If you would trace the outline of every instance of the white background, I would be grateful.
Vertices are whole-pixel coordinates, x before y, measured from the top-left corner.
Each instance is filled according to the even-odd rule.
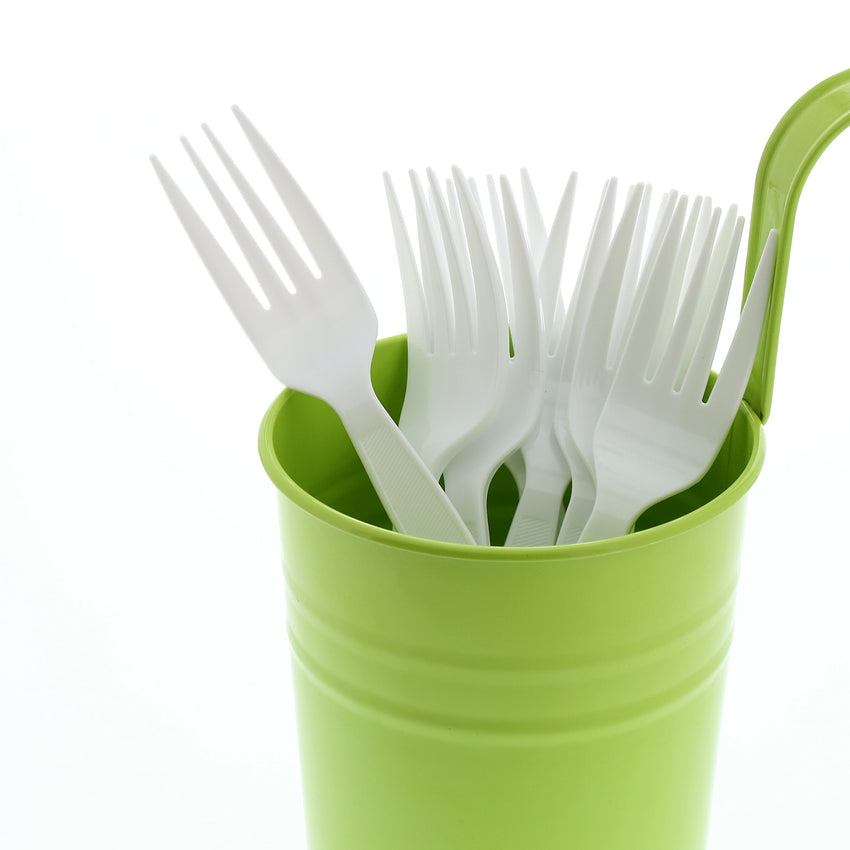
[[[402,301],[380,175],[389,168],[406,199],[405,169],[460,164],[474,174],[531,168],[548,218],[569,170],[579,171],[579,216],[588,215],[606,176],[711,195],[748,213],[761,147],[785,110],[812,85],[850,65],[850,42],[833,3],[778,4],[647,2],[630,4],[474,3],[197,3],[153,0],[133,5],[84,1],[7,6],[0,29],[0,642],[0,847],[12,850],[147,848],[305,848],[273,490],[255,451],[258,420],[279,389],[224,306],[164,199],[147,159],[155,151],[194,200],[204,194],[177,140],[186,133],[210,160],[199,124],[209,122],[243,163],[252,160],[228,107],[237,101],[276,147],[333,228],[375,303],[383,336],[404,330]],[[814,169],[799,207],[765,470],[752,493],[713,811],[711,850],[844,848],[850,845],[850,708],[848,536],[847,317],[850,310],[850,134],[838,139]]]

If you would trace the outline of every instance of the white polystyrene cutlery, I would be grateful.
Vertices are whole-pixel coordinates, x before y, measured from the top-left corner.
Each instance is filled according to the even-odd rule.
[[[561,284],[565,252],[578,175],[573,171],[568,179],[552,224],[551,233],[547,229],[528,170],[523,168],[520,172],[526,233],[533,269],[536,273],[538,291],[544,324],[544,387],[540,419],[549,419],[546,397],[552,394],[552,379],[559,369],[554,362],[560,349],[556,328],[560,328],[565,310]],[[526,526],[525,530],[514,529],[512,539],[510,531],[506,545],[537,545],[536,540],[542,541],[548,534],[540,524],[549,522],[550,511],[534,494],[541,484],[542,472],[536,474],[537,482],[526,483],[526,461],[530,451],[535,453],[534,463],[542,470],[546,468],[549,490],[558,487],[554,479],[563,483],[562,492],[569,482],[569,472],[562,452],[550,435],[545,423],[539,422],[534,431],[517,451],[504,460],[518,487],[523,517],[531,510],[526,520],[514,519],[517,524]],[[487,183],[495,243],[506,296],[511,297],[511,263],[501,194],[492,175],[487,175]],[[527,489],[528,493],[523,503],[522,495]],[[531,530],[535,525],[539,529],[535,534]],[[516,535],[520,535],[521,542],[517,542]]]
[[[569,389],[560,397],[561,407],[556,415],[562,447],[574,466],[571,498],[556,541],[561,544],[577,542],[590,515],[596,496],[596,486],[593,459],[593,440],[597,423],[618,364],[623,357],[626,335],[658,265],[669,277],[670,283],[658,317],[659,333],[654,342],[651,360],[656,361],[668,336],[683,285],[697,285],[703,294],[716,285],[720,273],[717,258],[722,262],[732,238],[731,222],[735,222],[735,207],[731,209],[720,237],[713,242],[721,211],[712,212],[710,199],[696,198],[686,222],[687,200],[673,190],[663,198],[644,258],[641,249],[647,213],[647,190],[645,190],[630,238],[620,229],[620,263],[606,266],[602,295],[595,298],[592,316],[588,316],[588,332],[584,335],[568,369],[581,378],[578,382],[570,380]],[[640,189],[634,187],[623,217],[625,223],[636,199],[633,195]],[[697,275],[697,270],[704,274],[710,259],[712,264],[707,274]]]
[[[411,172],[418,233],[420,264],[416,260],[395,189],[387,173],[384,179],[403,287],[407,318],[408,372],[405,398],[398,426],[438,480],[449,461],[481,432],[494,412],[503,388],[504,359],[498,355],[508,344],[508,329],[500,283],[488,275],[472,274],[463,255],[465,248],[454,231],[435,174],[430,169],[431,201],[427,199],[419,177]]]
[[[509,183],[503,178],[502,185],[511,268],[512,312],[510,323],[513,357],[507,344],[498,355],[505,360],[504,392],[494,418],[483,432],[451,461],[444,473],[446,491],[478,542],[485,545],[490,541],[485,501],[490,483],[497,469],[521,444],[533,429],[539,417],[543,386],[543,323],[532,262]],[[455,184],[473,273],[499,280],[499,271],[486,231],[481,209],[460,169],[454,169]]]
[[[184,145],[270,303],[264,309],[218,242],[156,158],[151,161],[169,200],[206,267],[238,321],[273,374],[288,386],[323,399],[337,411],[395,528],[404,534],[456,543],[473,543],[473,538],[435,479],[377,399],[370,380],[370,367],[377,336],[377,318],[365,290],[324,222],[277,155],[240,110],[233,108],[238,121],[321,272],[316,277],[208,127],[204,129],[290,278],[294,292],[290,292],[191,146],[184,139]]]
[[[614,334],[618,303],[628,292],[625,286],[634,244],[641,220],[640,216],[645,187],[640,183],[631,190],[622,216],[599,269],[598,254],[593,275],[588,277],[579,310],[574,311],[570,333],[572,344],[564,363],[564,371],[556,407],[555,424],[556,436],[570,466],[572,481],[571,495],[556,541],[560,544],[576,542],[590,513],[595,495],[595,484],[591,457],[593,429],[613,379],[613,367],[609,359],[609,351],[618,347]],[[609,233],[615,187],[609,185],[610,197],[604,206],[605,228]]]
[[[701,287],[693,284],[686,294],[661,360],[653,372],[651,359],[662,307],[670,285],[669,274],[657,273],[646,293],[634,323],[595,432],[593,449],[597,489],[595,504],[580,539],[582,543],[627,534],[638,517],[649,506],[692,485],[704,475],[718,453],[736,415],[751,372],[763,324],[775,263],[777,231],[771,230],[726,357],[707,401],[704,396],[721,328],[743,224],[738,220],[704,319],[700,314]],[[696,347],[689,344],[693,328],[698,327]]]
[[[506,546],[537,546],[553,544],[559,527],[563,495],[570,481],[570,467],[555,435],[554,420],[568,338],[564,316],[564,301],[560,284],[577,176],[573,174],[567,183],[538,267],[538,286],[544,323],[545,344],[544,355],[544,382],[540,416],[535,427],[520,447],[523,470],[518,504],[506,540]],[[527,172],[523,172],[523,185],[527,208],[536,209],[536,201]],[[533,218],[527,214],[528,227],[531,232]],[[494,202],[494,217],[497,212]]]

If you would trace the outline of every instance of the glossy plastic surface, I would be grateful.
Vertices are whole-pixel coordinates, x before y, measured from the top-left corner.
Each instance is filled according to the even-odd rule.
[[[769,415],[772,399],[779,333],[795,215],[802,188],[814,164],[832,140],[850,125],[850,70],[846,70],[820,83],[800,98],[788,111],[774,130],[764,150],[756,177],[746,270],[745,296],[754,277],[760,256],[770,230],[776,228],[779,234],[776,264],[768,315],[745,398],[765,423]]]
[[[337,415],[317,399],[287,390],[274,402],[261,425],[260,453],[267,472],[277,487],[309,850],[704,850],[727,654],[730,643],[746,494],[763,461],[763,431],[757,418],[744,404],[713,468],[694,488],[651,509],[627,538],[562,547],[489,548],[424,541],[393,532]],[[371,374],[377,393],[394,417],[401,409],[406,379],[406,341],[399,337],[379,342]],[[499,472],[491,488],[489,506],[494,542],[503,541],[518,497],[511,478]]]
[[[418,263],[395,190],[387,172],[383,176],[401,276],[407,322],[408,356],[408,383],[399,427],[438,481],[452,458],[484,432],[501,404],[508,363],[509,342],[508,323],[501,281],[483,262],[470,263],[468,257],[483,258],[486,232],[473,221],[467,234],[452,220],[436,174],[429,168],[430,205],[418,174],[410,172],[415,204],[420,258]],[[468,240],[473,243],[471,252],[467,250]]]
[[[693,484],[708,470],[737,413],[751,372],[763,324],[774,264],[776,231],[767,241],[763,258],[722,367],[707,399],[705,395],[729,293],[744,221],[733,217],[734,230],[728,228],[728,239],[707,240],[655,370],[650,359],[660,331],[659,318],[670,295],[679,296],[672,284],[683,215],[681,206],[667,233],[638,308],[616,373],[598,419],[593,440],[593,460],[596,477],[596,501],[579,540],[585,542],[627,534],[636,518],[652,504]],[[720,254],[723,266],[714,280],[709,274],[709,256]],[[697,322],[701,323],[695,348],[688,349],[688,337]],[[699,301],[709,302],[700,316]]]
[[[544,346],[542,317],[536,277],[510,186],[504,180],[502,184],[508,250],[511,266],[509,313],[510,336],[512,352],[505,350],[504,381],[499,401],[486,428],[447,465],[444,474],[445,490],[477,542],[485,546],[490,543],[486,513],[487,493],[494,474],[509,456],[515,452],[532,431],[539,417],[543,392],[543,366]],[[473,240],[473,231],[485,232],[481,210],[463,174],[455,167],[453,173],[473,268],[477,265],[489,268],[489,274],[501,279],[488,239]],[[476,240],[485,253],[476,263],[474,247]]]
[[[472,536],[437,481],[375,396],[368,375],[377,335],[377,317],[365,290],[321,217],[274,150],[236,106],[235,115],[319,269],[320,277],[316,277],[217,138],[205,127],[209,139],[279,259],[295,292],[290,292],[264,252],[191,145],[184,139],[183,144],[269,302],[268,309],[260,303],[234,264],[172,178],[155,157],[150,159],[167,197],[225,301],[271,372],[283,383],[326,400],[337,410],[396,528],[408,534],[455,542],[472,542]]]

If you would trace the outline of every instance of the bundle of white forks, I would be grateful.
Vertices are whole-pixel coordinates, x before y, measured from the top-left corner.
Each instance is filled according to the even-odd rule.
[[[562,283],[565,252],[576,187],[575,174],[568,181],[550,229],[546,227],[528,174],[523,171],[524,221],[507,178],[487,179],[486,199],[457,167],[445,184],[429,169],[425,181],[411,171],[418,247],[415,251],[391,179],[384,178],[408,315],[408,380],[401,417],[397,427],[375,396],[368,377],[378,322],[365,290],[324,222],[267,141],[236,107],[238,121],[318,267],[316,276],[210,129],[204,130],[289,278],[287,287],[188,141],[183,144],[269,302],[263,305],[158,159],[151,158],[166,194],[216,285],[269,368],[285,385],[323,398],[338,412],[396,531],[453,543],[490,544],[486,497],[495,472],[506,463],[517,481],[520,497],[505,545],[540,546],[594,541],[628,534],[646,508],[695,484],[712,465],[733,422],[751,372],[763,324],[775,263],[776,233],[771,231],[717,379],[707,393],[744,227],[734,206],[723,216],[706,197],[689,201],[672,191],[663,198],[648,236],[650,187],[633,185],[616,217],[616,180],[606,182],[573,289]]]
[[[419,246],[418,265],[391,180],[384,177],[407,307],[409,376],[400,427],[445,489],[479,544],[489,543],[485,500],[494,473],[505,462],[517,478],[521,497],[505,545],[534,546],[583,542],[626,534],[645,508],[692,485],[705,473],[722,445],[746,385],[764,313],[775,248],[775,233],[768,242],[719,379],[706,403],[703,399],[720,335],[744,224],[733,205],[723,218],[707,197],[689,201],[673,190],[663,197],[650,237],[646,238],[650,187],[633,185],[615,227],[616,180],[606,182],[578,276],[569,298],[561,281],[577,175],[568,180],[550,231],[546,230],[528,173],[521,172],[526,222],[522,224],[509,182],[502,176],[500,194],[492,178],[487,178],[492,240],[488,236],[483,205],[473,182],[456,169],[446,185],[429,169],[427,197],[418,174],[411,172]],[[569,485],[570,495],[565,514],[562,505]]]

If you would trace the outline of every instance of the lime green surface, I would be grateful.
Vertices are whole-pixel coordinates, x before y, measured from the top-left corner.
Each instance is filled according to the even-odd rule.
[[[642,531],[613,541],[531,549],[458,546],[405,537],[392,531],[335,413],[318,400],[286,390],[269,409],[260,432],[262,462],[277,487],[309,850],[702,850],[705,844],[727,653],[730,643],[745,499],[763,461],[763,432],[758,418],[743,404],[731,433],[711,471],[693,489],[656,507],[641,519]],[[376,390],[391,412],[398,415],[405,385],[406,345],[401,337],[379,343],[372,373]],[[490,507],[496,539],[503,538],[516,501],[516,488],[504,470],[491,489]]]
[[[850,70],[819,84],[794,105],[777,127],[764,152],[756,182],[746,275],[748,288],[769,229],[779,229],[779,247],[770,305],[746,399],[714,464],[699,484],[647,510],[629,537],[564,547],[518,548],[456,546],[395,534],[336,415],[322,401],[287,390],[273,403],[261,426],[259,453],[277,489],[309,850],[704,850],[726,663],[731,637],[746,493],[760,472],[764,450],[762,425],[770,411],[780,320],[795,212],[805,178],[829,142],[850,124]],[[406,344],[402,336],[378,343],[372,381],[386,408],[398,418],[406,380]],[[504,468],[495,477],[488,504],[494,542],[503,541],[517,501],[516,486]]]
[[[765,147],[756,177],[745,277],[747,292],[754,275],[769,229],[776,228],[779,234],[776,265],[768,316],[745,398],[765,423],[770,415],[779,333],[795,215],[802,188],[813,166],[830,142],[850,124],[850,69],[819,83],[795,103],[778,124]]]

